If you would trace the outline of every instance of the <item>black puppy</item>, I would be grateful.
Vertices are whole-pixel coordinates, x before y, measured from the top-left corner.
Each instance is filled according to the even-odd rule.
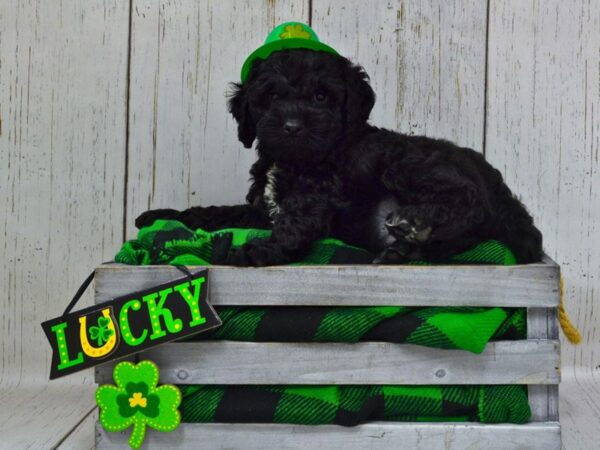
[[[478,153],[446,141],[417,136],[409,136],[371,126],[367,122],[375,97],[364,70],[339,55],[300,49],[275,52],[265,60],[255,60],[246,83],[234,85],[235,91],[229,102],[229,109],[238,123],[238,139],[249,149],[257,138],[258,159],[251,169],[252,184],[245,205],[191,208],[185,211],[157,210],[145,212],[135,222],[139,228],[159,218],[180,220],[189,227],[213,230],[228,227],[273,228],[271,239],[249,243],[227,255],[227,264],[258,266],[288,263],[305,255],[316,239],[331,236],[378,253],[375,263],[398,263],[413,258],[440,261],[488,239],[496,239],[510,246],[520,263],[538,261],[542,253],[542,239],[529,214],[504,183],[501,174]]]

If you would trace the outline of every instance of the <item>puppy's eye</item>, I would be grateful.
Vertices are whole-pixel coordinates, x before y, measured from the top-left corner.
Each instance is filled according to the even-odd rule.
[[[319,103],[322,103],[326,101],[327,99],[327,95],[323,92],[317,92],[314,96],[314,100]]]
[[[280,97],[279,96],[276,92],[273,92],[269,94],[269,99],[272,101],[276,100]]]

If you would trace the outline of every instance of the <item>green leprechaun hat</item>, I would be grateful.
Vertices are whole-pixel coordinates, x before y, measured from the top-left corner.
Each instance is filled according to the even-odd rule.
[[[246,81],[252,64],[256,59],[265,59],[274,52],[287,49],[306,49],[318,51],[322,51],[334,54],[338,54],[336,50],[320,42],[316,33],[306,24],[299,22],[285,22],[274,28],[267,37],[264,44],[249,55],[242,66],[241,75],[242,84]]]

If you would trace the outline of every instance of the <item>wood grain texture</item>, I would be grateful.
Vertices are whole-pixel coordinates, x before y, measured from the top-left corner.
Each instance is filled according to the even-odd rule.
[[[481,355],[461,350],[436,349],[413,345],[376,342],[346,343],[264,343],[223,341],[191,342],[167,344],[140,354],[140,358],[147,358],[155,362],[161,369],[161,382],[179,384],[393,384],[403,385],[468,384],[554,384],[559,382],[559,341],[543,340],[490,342]],[[98,373],[97,382],[109,382],[112,377],[112,365],[106,365]]]
[[[481,152],[483,144],[485,84],[486,2],[478,0],[432,0],[422,1],[400,0],[376,1],[352,0],[341,2],[337,0],[313,0],[312,25],[321,39],[343,55],[364,66],[371,79],[377,98],[371,119],[372,124],[412,134],[421,134],[450,140]]]
[[[559,412],[558,408],[559,400],[558,384],[546,385],[537,384],[537,385],[528,385],[528,399],[531,410],[531,422],[546,421],[559,421]]]
[[[575,377],[572,370],[566,373],[560,386],[560,413],[563,432],[563,448],[567,450],[583,450],[594,449],[598,447],[600,432],[600,381],[585,372]]]
[[[528,338],[558,339],[558,326],[559,326],[557,314],[557,308],[528,308],[527,313],[527,332]]]
[[[347,266],[318,266],[310,267],[276,266],[264,268],[240,268],[217,266],[209,267],[209,299],[213,305],[345,305],[462,306],[555,307],[558,303],[558,267],[550,264],[532,264],[520,266],[381,266],[369,265]],[[170,266],[130,266],[115,264],[99,266],[96,271],[96,303],[100,303],[137,290],[143,289],[181,277],[181,272]]]
[[[486,425],[470,423],[463,424],[441,423],[389,423],[381,422],[349,427],[333,425],[310,426],[275,424],[183,424],[172,433],[160,433],[149,429],[145,445],[147,449],[197,449],[200,443],[207,443],[211,449],[253,449],[302,450],[306,449],[385,450],[393,449],[404,450],[426,450],[437,449],[454,450],[475,449],[498,450],[560,450],[560,428],[557,423],[514,425],[508,424]],[[109,433],[97,425],[97,437],[96,446],[98,450],[123,448],[128,438],[128,433]]]
[[[39,323],[61,314],[75,290],[98,262],[112,257],[122,240],[124,173],[128,7],[125,1],[107,0],[49,2],[17,0],[5,0],[0,7],[0,283],[2,289],[0,327],[0,385],[30,382],[46,383],[50,361],[50,349]],[[92,297],[89,293],[81,303],[89,304]]]
[[[559,400],[558,385],[528,385],[528,399],[532,415],[532,421],[559,421],[558,404]],[[527,308],[527,335],[528,339],[558,339],[558,320],[556,314],[557,308]],[[560,361],[557,361],[557,370],[560,370]]]
[[[129,237],[135,236],[134,219],[148,209],[168,207],[182,209],[197,205],[242,203],[247,191],[250,165],[256,158],[254,150],[245,149],[237,140],[237,127],[226,108],[228,83],[239,81],[241,66],[246,56],[263,42],[270,30],[280,22],[290,20],[308,20],[308,0],[264,1],[242,0],[226,0],[194,2],[165,0],[133,0],[131,70],[127,221]]]
[[[0,447],[4,449],[52,449],[62,442],[92,410],[95,406],[94,392],[96,387],[92,385],[76,385],[72,383],[64,383],[45,385],[40,384],[14,387],[0,387],[0,435],[2,439]]]
[[[95,428],[98,418],[98,409],[94,408],[65,438],[56,448],[56,450],[95,450]]]
[[[580,376],[586,373],[598,380],[600,373],[600,319],[596,305],[600,288],[600,111],[600,2],[583,0],[546,0],[542,1],[490,1],[487,132],[486,137],[486,157],[503,172],[509,184],[530,209],[544,235],[546,251],[561,265],[565,281],[565,305],[571,317],[582,332],[583,344],[576,348],[565,341],[563,348],[563,372],[575,371]]]

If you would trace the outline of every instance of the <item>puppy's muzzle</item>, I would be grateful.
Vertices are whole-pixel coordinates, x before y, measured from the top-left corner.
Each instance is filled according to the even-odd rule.
[[[286,120],[283,126],[284,131],[286,134],[291,136],[296,135],[300,133],[304,127],[303,123],[298,119],[289,119],[287,120]]]

